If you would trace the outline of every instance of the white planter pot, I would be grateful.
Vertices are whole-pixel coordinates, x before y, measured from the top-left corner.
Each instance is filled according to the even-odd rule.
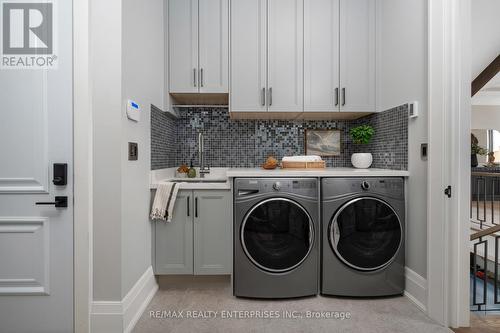
[[[371,165],[373,161],[373,157],[371,153],[353,153],[351,157],[351,161],[352,165],[356,168],[363,169],[369,168]]]

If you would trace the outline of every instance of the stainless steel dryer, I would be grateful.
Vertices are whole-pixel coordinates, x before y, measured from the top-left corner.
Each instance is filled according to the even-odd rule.
[[[314,295],[318,294],[319,250],[319,192],[317,179],[281,179],[234,179],[234,252],[233,275],[233,291],[235,296],[257,298],[288,298]]]
[[[321,293],[327,295],[364,297],[398,295],[403,294],[405,286],[404,270],[405,264],[405,213],[404,182],[403,178],[350,178],[346,179],[332,178],[322,180],[322,256]]]

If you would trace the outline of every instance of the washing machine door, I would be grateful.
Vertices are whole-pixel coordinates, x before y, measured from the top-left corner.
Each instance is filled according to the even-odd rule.
[[[391,263],[397,255],[403,240],[403,231],[401,222],[399,217],[392,207],[384,201],[377,198],[365,197],[354,199],[343,205],[335,214],[330,223],[329,237],[330,245],[338,258],[351,268],[362,271],[372,271],[380,269]]]
[[[301,264],[307,257],[313,246],[314,238],[314,228],[312,219],[304,208],[295,201],[285,198],[271,198],[263,201],[254,206],[247,214],[242,224],[240,238],[244,251],[251,262],[261,269],[274,273],[280,273],[292,270]]]

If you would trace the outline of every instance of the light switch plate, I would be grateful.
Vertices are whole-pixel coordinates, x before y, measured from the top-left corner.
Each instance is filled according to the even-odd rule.
[[[419,105],[418,101],[416,101],[408,103],[409,117],[410,118],[414,118],[418,117],[419,111]]]
[[[133,142],[129,142],[128,145],[128,160],[130,161],[134,161],[138,160],[138,144]]]
[[[428,144],[426,143],[422,143],[421,146],[421,159],[425,161],[427,160],[428,156]]]

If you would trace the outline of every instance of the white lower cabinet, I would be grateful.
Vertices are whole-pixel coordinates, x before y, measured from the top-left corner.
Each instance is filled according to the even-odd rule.
[[[154,226],[155,247],[155,275],[170,274],[221,275],[230,274],[232,270],[232,249],[231,192],[227,190],[180,190],[175,204],[172,223],[156,222]]]

